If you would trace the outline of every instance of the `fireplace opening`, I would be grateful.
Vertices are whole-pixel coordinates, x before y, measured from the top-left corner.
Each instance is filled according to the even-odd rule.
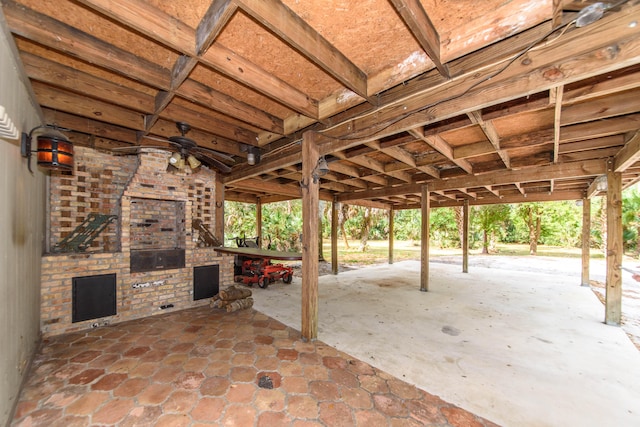
[[[105,274],[92,276],[76,277],[72,278],[72,321],[73,323],[116,315],[116,274]]]
[[[207,266],[194,267],[193,272],[193,301],[207,298],[211,298],[219,292],[219,265],[211,265]]]
[[[185,217],[185,202],[153,199],[136,198],[131,200],[131,216],[130,227],[131,247],[130,268],[132,273],[159,270],[185,268],[185,244],[186,240]]]

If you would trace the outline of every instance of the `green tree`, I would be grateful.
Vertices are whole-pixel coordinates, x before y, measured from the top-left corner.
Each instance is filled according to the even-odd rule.
[[[412,209],[408,210],[400,210],[395,212],[394,229],[395,237],[399,240],[419,240],[421,236],[421,211],[417,209]]]
[[[439,208],[431,209],[430,214],[430,237],[433,241],[433,243],[438,245],[441,248],[460,247],[460,236],[459,234],[455,208],[446,207],[444,208]]]
[[[518,213],[524,221],[528,231],[530,251],[530,255],[536,255],[538,243],[539,242],[542,228],[542,217],[544,210],[542,203],[535,202],[533,203],[523,203],[518,206]]]
[[[623,191],[622,219],[623,223],[623,235],[625,239],[625,246],[631,249],[635,249],[636,256],[640,258],[640,193],[637,186]]]
[[[225,235],[225,245],[235,246],[235,238],[244,236],[249,237],[256,236],[256,216],[255,205],[247,203],[225,201],[225,227],[224,231]]]
[[[482,234],[482,253],[486,254],[489,253],[490,236],[492,241],[493,240],[497,231],[504,227],[509,218],[511,209],[509,205],[500,204],[498,205],[486,205],[474,207],[471,212],[471,220],[474,225]]]
[[[360,250],[366,251],[368,247],[368,241],[371,237],[376,238],[386,238],[388,233],[388,218],[385,210],[367,207],[353,206],[349,206],[349,218],[344,223],[345,232],[350,236],[360,240]]]

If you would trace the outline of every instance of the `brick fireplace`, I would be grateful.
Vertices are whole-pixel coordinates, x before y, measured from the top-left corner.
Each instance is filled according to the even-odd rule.
[[[170,310],[177,310],[207,304],[209,299],[194,299],[194,270],[198,269],[200,283],[198,293],[207,292],[206,286],[223,288],[233,283],[233,257],[219,255],[213,248],[199,247],[197,231],[191,229],[192,219],[200,219],[210,230],[214,230],[216,211],[222,213],[222,208],[215,205],[216,179],[215,172],[202,167],[197,173],[183,172],[166,172],[169,153],[161,150],[148,150],[136,156],[115,156],[85,147],[76,147],[75,160],[76,166],[73,174],[52,173],[47,250],[42,259],[41,329],[45,337],[158,314]],[[115,300],[116,314],[73,322],[73,283],[80,278],[91,282],[91,277],[115,275]],[[51,253],[50,249],[75,230],[91,212],[118,217],[108,225],[83,253]],[[219,277],[209,279],[201,275],[203,271],[218,272]]]

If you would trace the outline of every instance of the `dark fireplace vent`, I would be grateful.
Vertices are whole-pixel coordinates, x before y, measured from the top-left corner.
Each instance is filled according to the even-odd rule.
[[[75,277],[72,280],[72,323],[116,315],[116,274],[94,275],[93,276]]]
[[[208,266],[204,266],[194,267],[193,274],[193,289],[194,301],[207,298],[211,298],[219,292],[219,265],[212,265]]]
[[[151,249],[147,250],[131,250],[130,255],[130,269],[131,273],[183,268],[185,267],[185,249]]]

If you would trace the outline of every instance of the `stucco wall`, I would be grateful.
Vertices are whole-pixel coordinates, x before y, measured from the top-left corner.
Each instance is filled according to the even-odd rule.
[[[28,172],[25,159],[20,156],[19,140],[0,139],[0,342],[2,347],[0,361],[0,425],[8,424],[27,366],[39,342],[40,278],[40,268],[44,231],[46,178],[44,174],[36,170],[33,175]],[[32,105],[26,88],[20,78],[20,70],[14,58],[13,42],[7,32],[4,17],[0,10],[0,103],[19,130],[27,132],[40,123],[36,109]]]

